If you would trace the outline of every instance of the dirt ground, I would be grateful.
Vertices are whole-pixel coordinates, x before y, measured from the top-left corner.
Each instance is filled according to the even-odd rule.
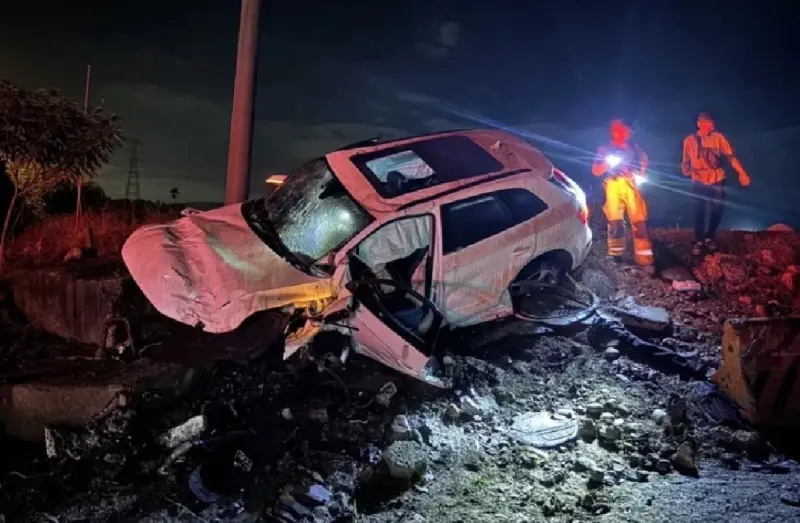
[[[5,440],[0,458],[0,512],[7,521],[212,521],[495,522],[777,522],[800,521],[800,467],[776,451],[765,437],[743,425],[713,423],[704,413],[703,394],[697,382],[682,381],[630,360],[610,343],[597,341],[590,325],[555,333],[516,320],[472,331],[455,341],[446,363],[458,386],[443,392],[388,371],[372,362],[354,356],[343,369],[332,364],[273,372],[264,364],[219,366],[197,392],[179,405],[166,405],[153,397],[140,398],[86,430],[55,430],[55,457],[47,458],[43,447]],[[709,293],[700,297],[674,291],[669,282],[649,278],[636,268],[616,266],[605,260],[601,243],[577,276],[609,305],[632,296],[641,304],[668,308],[673,332],[653,340],[687,354],[713,368],[719,361],[720,327],[727,318],[743,315],[787,313],[797,301],[789,282],[800,246],[797,236],[725,234],[719,244],[725,255],[693,261],[687,231],[657,231],[654,236],[705,283]],[[202,412],[210,425],[195,444],[172,463],[153,437]],[[519,426],[539,411],[577,432],[560,444],[532,445]],[[199,464],[205,489],[225,496],[214,504],[200,501],[189,485]]]

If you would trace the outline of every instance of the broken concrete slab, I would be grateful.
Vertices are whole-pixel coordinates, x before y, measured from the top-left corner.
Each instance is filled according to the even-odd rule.
[[[98,346],[105,344],[105,322],[114,317],[126,317],[130,319],[145,312],[149,307],[119,258],[81,260],[50,267],[18,271],[13,278],[13,295],[15,304],[24,314],[32,325],[63,338]]]
[[[628,328],[641,329],[659,333],[665,333],[671,330],[671,323],[668,311],[662,307],[645,306],[637,303],[633,297],[628,297],[617,305],[610,308],[612,313]]]
[[[179,396],[186,392],[199,373],[199,369],[176,364],[139,360],[128,363],[92,360],[80,362],[80,369],[66,364],[64,373],[53,374],[22,383],[0,384],[0,421],[9,435],[32,441],[44,440],[44,429],[48,426],[83,426],[107,409],[126,401],[145,391],[158,390],[168,396]]]

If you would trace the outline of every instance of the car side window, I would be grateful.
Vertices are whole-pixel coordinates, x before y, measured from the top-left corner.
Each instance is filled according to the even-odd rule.
[[[443,254],[447,254],[461,249],[497,234],[513,226],[513,219],[510,211],[500,200],[491,194],[476,197],[448,204],[442,207]]]
[[[512,214],[514,225],[532,219],[548,209],[547,204],[532,192],[524,189],[512,189],[500,191],[494,194],[508,207]]]
[[[442,207],[442,216],[443,254],[446,255],[498,234],[518,224],[531,219],[547,209],[547,204],[531,192],[523,189],[508,189],[447,204]]]

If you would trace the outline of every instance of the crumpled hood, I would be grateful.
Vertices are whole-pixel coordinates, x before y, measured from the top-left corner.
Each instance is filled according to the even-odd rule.
[[[227,332],[235,329],[248,317],[258,311],[281,307],[291,303],[306,302],[331,296],[332,290],[329,279],[312,277],[297,269],[276,254],[254,233],[243,218],[240,203],[210,211],[186,216],[171,223],[141,227],[131,235],[122,247],[122,257],[130,273],[147,298],[161,314],[188,325],[202,324],[205,331],[213,333]]]

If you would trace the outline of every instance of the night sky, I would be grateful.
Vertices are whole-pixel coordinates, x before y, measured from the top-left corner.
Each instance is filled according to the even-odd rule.
[[[700,1],[447,1],[365,2],[358,0],[265,2],[262,10],[252,194],[261,192],[265,174],[287,170],[335,146],[377,135],[394,136],[490,124],[514,127],[531,137],[557,140],[566,146],[557,161],[570,163],[569,171],[581,179],[586,152],[607,138],[604,128],[612,117],[627,118],[665,177],[676,175],[682,136],[692,131],[697,111],[710,110],[733,141],[754,181],[750,191],[733,194],[756,214],[767,205],[789,222],[795,220],[793,199],[800,187],[795,151],[800,143],[800,68],[797,64],[800,36],[796,36],[792,2],[778,0]],[[0,75],[25,87],[56,86],[71,97],[82,98],[86,64],[92,64],[92,102],[120,115],[128,135],[141,140],[142,197],[168,200],[170,187],[178,187],[183,201],[222,201],[239,12],[239,1],[129,0],[101,1],[5,0],[0,25]],[[122,150],[98,179],[112,197],[122,197],[128,159]]]

